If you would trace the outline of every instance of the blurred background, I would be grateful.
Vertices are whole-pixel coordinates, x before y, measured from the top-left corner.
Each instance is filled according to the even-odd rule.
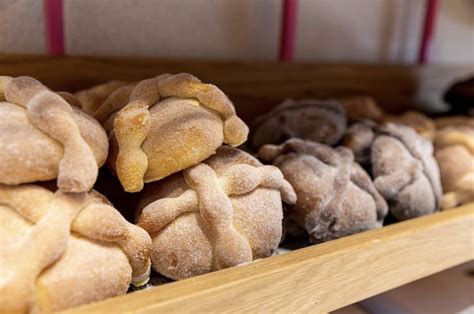
[[[64,50],[66,55],[97,56],[117,56],[185,58],[275,60],[278,55],[282,8],[281,1],[269,0],[98,0],[63,0],[64,24]],[[425,12],[425,0],[299,0],[294,59],[298,61],[367,63],[395,63],[409,64],[416,63]],[[435,64],[474,64],[474,0],[441,0],[439,3],[429,61]],[[44,0],[0,0],[0,53],[46,54]]]

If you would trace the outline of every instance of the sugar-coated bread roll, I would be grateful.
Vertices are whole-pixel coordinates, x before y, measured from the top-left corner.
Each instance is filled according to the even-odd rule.
[[[257,159],[238,149],[223,146],[218,149],[216,154],[200,164],[173,175],[161,181],[147,185],[137,212],[137,224],[149,232],[153,240],[152,259],[153,269],[171,279],[182,279],[233,266],[269,256],[278,245],[282,235],[282,220],[283,216],[282,201],[292,204],[297,200],[293,189],[276,167],[262,165]]]
[[[413,128],[418,134],[431,141],[433,140],[435,133],[436,129],[434,121],[424,114],[419,112],[413,111],[408,111],[404,113],[399,115],[385,115],[383,119],[384,122],[388,123],[390,122],[407,126]]]
[[[379,192],[388,202],[390,211],[394,217],[400,220],[413,218],[431,213],[440,209],[442,198],[442,190],[439,169],[433,154],[433,146],[431,142],[416,133],[414,129],[403,125],[388,123],[381,125],[377,125],[371,122],[361,122],[351,126],[345,136],[343,144],[353,150],[359,160],[364,162],[364,166],[370,170],[375,186]]]
[[[216,149],[224,143],[237,147],[247,140],[248,128],[242,120],[237,117],[233,104],[223,92],[214,85],[203,83],[191,74],[182,74],[173,75],[166,74],[142,81],[134,85],[124,86],[115,90],[96,111],[94,115],[111,134],[111,148],[109,161],[126,191],[131,192],[140,191],[145,183],[160,180],[174,173],[195,165],[199,163],[215,153]]]
[[[449,117],[435,120],[437,126],[439,126],[434,139],[435,151],[435,157],[440,167],[441,179],[444,192],[443,203],[443,209],[451,208],[474,201],[474,118],[470,117]]]
[[[0,290],[0,312],[47,312],[56,311],[126,293],[131,282],[137,285],[146,283],[149,277],[151,239],[144,230],[126,221],[114,207],[101,195],[94,191],[87,193],[67,193],[59,190],[55,193],[36,185],[24,185],[14,186],[0,185],[0,267],[1,271]]]
[[[265,144],[279,144],[290,138],[295,137],[320,142],[331,145],[336,144],[341,138],[345,132],[347,123],[344,108],[339,102],[331,100],[321,100],[308,99],[296,101],[292,100],[287,100],[278,106],[269,113],[257,118],[254,124],[254,131],[251,137],[251,144],[255,149]]]
[[[91,189],[96,180],[99,167],[103,165],[107,157],[108,149],[108,141],[105,131],[97,121],[77,108],[78,101],[70,94],[52,92],[35,79],[28,77],[11,78],[7,77],[0,77],[0,183],[12,185],[57,179],[57,185],[61,190],[69,192],[85,192]]]
[[[298,139],[290,139],[281,145],[264,145],[259,151],[259,157],[264,160],[270,161],[281,170],[285,177],[293,186],[297,195],[297,203],[288,210],[288,219],[307,232],[312,243],[317,243],[376,228],[381,227],[388,210],[386,202],[375,188],[368,174],[356,163],[350,150],[344,147],[333,148],[324,144]]]
[[[357,162],[366,169],[370,170],[371,163],[370,154],[371,150],[371,146],[374,140],[375,136],[374,130],[377,126],[377,123],[371,120],[362,120],[358,122],[351,124],[347,129],[342,141],[343,146],[348,147],[353,152],[356,163]]]

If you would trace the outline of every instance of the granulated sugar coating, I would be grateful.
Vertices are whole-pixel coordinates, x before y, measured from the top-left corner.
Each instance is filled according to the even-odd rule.
[[[293,186],[298,197],[297,203],[288,212],[288,220],[305,230],[309,234],[311,243],[317,243],[376,228],[382,227],[383,220],[387,213],[387,203],[376,190],[369,176],[358,164],[353,161],[353,155],[349,149],[342,147],[334,149],[327,145],[299,139],[291,139],[280,145],[264,145],[259,151],[259,157],[264,160],[270,161],[281,170],[285,177]]]
[[[167,178],[159,182],[150,184],[145,188],[142,201],[139,205],[137,223],[149,232],[153,240],[152,263],[156,271],[172,279],[183,279],[216,270],[233,266],[271,255],[278,245],[282,234],[282,220],[283,216],[282,201],[291,204],[296,203],[296,196],[293,189],[276,167],[263,165],[253,157],[238,149],[222,146],[217,150],[216,154],[202,163]]]
[[[359,158],[369,161],[366,166],[371,170],[375,186],[380,194],[389,202],[391,214],[399,220],[404,220],[432,213],[441,208],[442,191],[438,166],[433,156],[433,144],[417,134],[412,128],[391,123],[387,123],[382,125],[368,124],[360,128],[352,125],[351,132],[347,134],[344,143],[359,154]],[[359,131],[364,132],[363,137],[370,140],[359,141]],[[373,136],[366,136],[368,131]]]
[[[126,293],[129,285],[146,283],[150,273],[150,257],[151,239],[144,230],[126,221],[114,207],[102,196],[96,192],[86,193],[66,193],[59,190],[55,193],[36,185],[5,186],[0,184],[0,220],[1,224],[0,233],[0,265],[2,265],[2,281],[0,287],[0,312],[52,312],[96,301]]]
[[[57,178],[59,188],[68,192],[86,192],[91,189],[98,175],[98,168],[103,165],[107,157],[108,147],[108,142],[106,134],[101,126],[91,117],[84,113],[78,108],[70,104],[58,94],[50,91],[38,81],[29,77],[12,78],[8,77],[0,77],[0,101],[5,100],[0,107],[0,183],[9,184],[18,184],[49,180]],[[71,100],[74,96],[64,93],[60,94]]]
[[[249,129],[242,120],[237,117],[232,103],[223,92],[213,85],[202,83],[190,74],[183,73],[178,75],[165,74],[139,82],[135,85],[124,86],[117,89],[96,109],[94,115],[110,133],[112,142],[109,161],[126,191],[137,192],[143,188],[145,182],[153,182],[199,163],[215,153],[216,149],[224,143],[235,147],[246,141]]]

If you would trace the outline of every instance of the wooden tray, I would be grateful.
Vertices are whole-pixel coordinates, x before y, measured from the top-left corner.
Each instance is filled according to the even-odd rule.
[[[324,312],[331,311],[473,259],[474,255],[474,203],[462,207],[298,250],[229,269],[129,294],[69,310],[70,313],[80,312],[130,311],[143,313],[204,311],[215,312],[229,311],[250,312],[301,311]],[[72,91],[111,79],[138,80],[162,73],[190,72],[207,82],[211,82],[222,88],[236,104],[239,115],[249,122],[258,114],[265,112],[285,98],[332,97],[351,95],[373,95],[388,112],[398,112],[414,107],[439,105],[439,96],[450,81],[472,73],[474,66],[443,66],[413,67],[409,66],[286,64],[267,62],[168,61],[160,60],[103,58],[93,59],[69,57],[55,58],[32,56],[0,56],[0,74],[13,76],[26,75],[34,76],[53,89]]]

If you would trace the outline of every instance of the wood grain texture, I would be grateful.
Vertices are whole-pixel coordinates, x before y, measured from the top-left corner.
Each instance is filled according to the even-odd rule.
[[[199,312],[292,312],[303,311],[320,312],[331,311],[462,263],[474,259],[474,203],[459,208],[392,225],[379,229],[359,234],[298,250],[282,255],[256,261],[243,266],[232,268],[134,293],[70,310],[68,313],[117,311],[129,311],[138,313]]]
[[[464,77],[474,71],[474,66],[430,66],[420,67],[393,65],[356,65],[330,64],[259,62],[176,60],[138,59],[126,58],[91,58],[69,57],[54,58],[42,56],[0,56],[0,75],[8,75],[12,76],[29,75],[37,78],[52,89],[72,91],[113,79],[117,79],[134,81],[155,76],[161,73],[190,72],[205,82],[210,82],[218,86],[226,92],[236,105],[239,114],[248,123],[256,116],[265,112],[286,98],[326,98],[353,95],[371,95],[379,101],[380,105],[390,112],[400,112],[412,107],[440,107],[439,99],[443,91],[453,79]]]

